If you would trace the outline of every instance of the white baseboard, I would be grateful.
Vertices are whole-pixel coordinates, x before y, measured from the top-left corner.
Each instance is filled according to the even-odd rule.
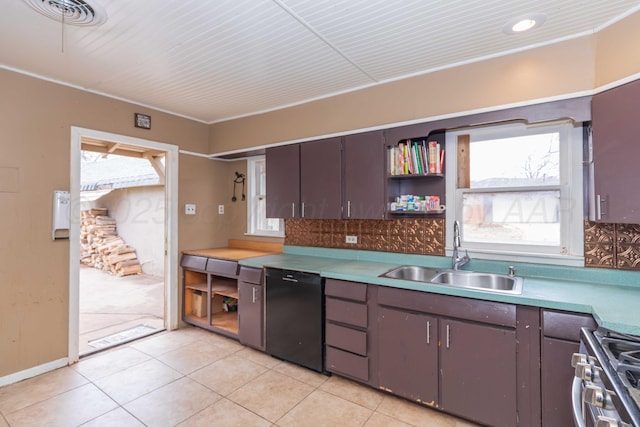
[[[0,377],[0,387],[11,384],[57,369],[68,365],[68,358],[63,358],[56,360],[18,372],[2,377]]]

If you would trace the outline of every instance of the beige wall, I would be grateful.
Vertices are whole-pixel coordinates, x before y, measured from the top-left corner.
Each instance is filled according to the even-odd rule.
[[[182,149],[204,153],[208,151],[208,126],[203,124],[0,69],[0,237],[0,377],[65,357],[68,349],[69,241],[51,241],[52,193],[54,189],[68,190],[70,186],[70,128],[77,126],[177,145]],[[215,197],[215,178],[223,169],[210,160],[181,155],[179,167],[179,187],[181,203],[186,199],[204,206]],[[192,247],[192,240],[204,248],[225,241],[228,237],[213,232],[227,229],[214,221],[195,221],[181,214],[179,218],[180,248]],[[133,128],[133,112],[151,113],[153,126],[151,131]]]

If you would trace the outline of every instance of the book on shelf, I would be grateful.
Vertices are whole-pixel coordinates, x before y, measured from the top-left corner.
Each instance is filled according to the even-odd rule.
[[[388,169],[390,175],[412,175],[441,174],[443,169],[444,159],[444,150],[437,141],[427,141],[424,139],[408,140],[399,141],[397,145],[388,147],[388,158],[389,162]]]

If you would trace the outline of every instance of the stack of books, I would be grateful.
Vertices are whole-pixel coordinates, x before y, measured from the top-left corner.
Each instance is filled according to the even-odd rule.
[[[441,174],[443,169],[444,155],[444,151],[438,142],[434,141],[427,142],[426,139],[401,140],[396,146],[389,147],[388,160],[389,158],[389,171],[390,175],[414,175]]]

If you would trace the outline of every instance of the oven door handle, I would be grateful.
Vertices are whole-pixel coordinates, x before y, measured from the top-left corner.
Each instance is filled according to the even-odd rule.
[[[586,427],[585,416],[584,412],[586,408],[584,408],[582,394],[582,379],[578,377],[574,377],[572,387],[572,404],[573,416],[576,427]]]

